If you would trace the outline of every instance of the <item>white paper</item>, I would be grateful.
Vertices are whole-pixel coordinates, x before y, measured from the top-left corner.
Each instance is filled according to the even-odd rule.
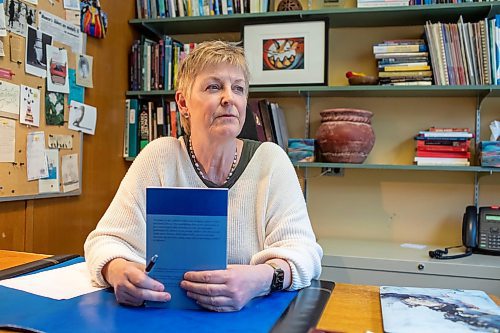
[[[58,300],[69,299],[103,289],[103,288],[94,287],[91,282],[91,278],[85,262],[46,271],[38,273],[0,281],[0,285],[34,294],[41,296]]]
[[[15,120],[4,118],[0,118],[0,162],[15,162]]]
[[[3,57],[5,56],[4,45],[2,41],[0,39],[0,56]]]
[[[71,154],[62,156],[61,171],[62,175],[63,187],[63,192],[75,191],[79,189],[79,181],[78,158],[78,154]]]
[[[79,27],[81,23],[80,21],[81,17],[81,14],[79,10],[78,11],[72,10],[65,10],[65,15],[66,21],[70,22],[72,24]]]
[[[86,55],[80,54],[77,56],[77,60],[76,81],[77,85],[89,88],[93,88],[93,78],[92,74],[93,70],[93,57]]]
[[[79,11],[80,9],[80,0],[64,0],[64,8],[66,9],[75,10]]]
[[[492,121],[489,126],[491,130],[490,142],[491,141],[495,141],[499,139],[500,135],[500,121]]]
[[[47,73],[46,69],[47,63],[46,49],[46,45],[52,45],[52,36],[34,28],[30,26],[28,26],[27,36],[26,40],[25,63],[25,69],[26,73],[36,76],[40,77],[45,78]]]
[[[48,147],[54,149],[72,149],[72,136],[70,135],[54,134],[49,134],[48,139]]]
[[[20,86],[4,81],[0,81],[0,116],[7,117],[13,119],[19,119],[19,106]]]
[[[43,179],[39,179],[39,193],[49,193],[60,192],[59,187],[59,151],[56,149],[46,149],[45,153],[47,157],[48,169],[48,177]]]
[[[421,244],[408,243],[404,243],[400,245],[400,246],[404,248],[408,248],[422,250],[426,248],[428,246]]]
[[[68,125],[68,128],[72,130],[84,132],[84,133],[94,135],[96,125],[97,111],[95,107],[77,102],[75,101],[71,101]]]
[[[48,170],[47,159],[45,153],[45,140],[44,131],[38,132],[31,132],[27,134],[27,173],[28,181],[44,178],[48,177]]]
[[[0,10],[0,36],[5,36],[7,35],[6,24],[5,16],[5,12],[4,10]],[[0,0],[1,9],[3,9],[4,4],[4,0]]]
[[[40,122],[40,91],[37,89],[29,87],[30,86],[21,85],[20,115],[20,123],[34,126],[38,127]]]
[[[4,0],[5,12],[5,22],[7,30],[19,35],[26,37],[27,30],[27,26],[31,25],[35,25],[37,11],[36,7],[27,4],[21,1],[17,0]]]
[[[68,62],[68,58],[66,49],[62,48],[61,49],[50,45],[46,45],[47,63],[47,90],[50,91],[64,93],[69,94]]]
[[[82,38],[82,34],[80,31],[80,27],[73,24],[72,23],[62,19],[59,17],[45,11],[39,11],[38,21],[40,29],[44,32],[52,36],[54,40],[69,46],[71,47],[73,53],[83,53]]]

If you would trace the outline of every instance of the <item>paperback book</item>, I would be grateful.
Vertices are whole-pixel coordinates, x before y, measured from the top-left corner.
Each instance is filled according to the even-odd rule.
[[[161,282],[172,296],[170,302],[146,302],[146,306],[179,309],[201,309],[194,300],[188,297],[180,285],[184,275],[188,271],[222,270],[227,268],[227,230],[228,188],[172,188],[148,187],[146,191],[146,251],[148,259],[158,255],[155,265],[149,273],[152,278]]]

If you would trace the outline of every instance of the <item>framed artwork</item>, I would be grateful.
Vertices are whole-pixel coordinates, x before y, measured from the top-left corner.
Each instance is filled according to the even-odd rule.
[[[245,55],[250,69],[250,85],[256,86],[275,85],[327,85],[328,24],[327,20],[303,21],[263,24],[253,24],[245,25],[243,33]]]

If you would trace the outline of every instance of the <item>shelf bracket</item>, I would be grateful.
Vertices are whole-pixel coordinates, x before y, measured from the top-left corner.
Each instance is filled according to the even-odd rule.
[[[310,107],[310,95],[308,91],[305,96],[305,123],[304,132],[305,138],[309,138],[310,136],[310,112],[311,114]],[[308,177],[309,173],[308,168],[306,168],[304,174],[304,190],[303,188],[304,198],[307,203],[308,191]]]
[[[475,173],[474,174],[474,206],[477,207],[478,207],[479,203],[479,177],[477,172]]]

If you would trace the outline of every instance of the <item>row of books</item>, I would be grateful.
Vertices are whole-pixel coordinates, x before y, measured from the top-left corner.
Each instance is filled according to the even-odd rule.
[[[461,16],[458,23],[435,23],[427,22],[425,26],[425,32],[428,42],[432,64],[435,85],[481,85],[500,84],[500,14],[491,19],[485,19],[475,23],[465,23]]]
[[[252,114],[255,125],[251,122],[245,122],[255,126],[256,132],[256,139],[262,142],[268,141],[277,143],[280,146],[286,151],[288,147],[288,130],[284,113],[280,106],[275,102],[271,102],[266,99],[250,99],[248,102],[248,106]]]
[[[432,73],[429,60],[428,47],[423,39],[406,39],[404,40],[388,40],[373,46],[373,51],[374,55],[377,60],[379,81],[381,85],[432,85]]]
[[[130,57],[130,75],[129,89],[135,91],[170,90],[176,86],[176,74],[180,63],[186,56],[196,45],[196,43],[182,43],[177,41],[164,34],[157,42],[146,38],[134,41],[131,48]]]
[[[270,11],[270,0],[136,0],[137,16],[139,19],[152,18],[165,18],[191,16],[203,16],[224,15],[266,12]]]
[[[177,137],[183,134],[180,122],[180,115],[175,101],[169,101],[163,98],[156,101],[151,101],[135,99],[127,99],[125,105],[125,127],[123,157],[136,157],[139,152],[150,142],[155,139],[167,136]],[[247,117],[240,137],[257,140],[263,142],[268,141],[278,143],[286,152],[288,145],[288,131],[284,112],[278,104],[264,99],[249,99],[248,104]]]
[[[421,132],[415,137],[416,143],[416,154],[414,161],[418,165],[427,166],[431,165],[452,166],[470,166],[470,146],[471,140],[474,136],[468,128],[444,128],[432,127],[427,130]]]
[[[365,8],[384,7],[388,7],[405,6],[409,6],[409,0],[357,0],[357,7],[360,8]]]
[[[162,99],[159,101],[150,101],[134,99],[127,99],[125,107],[125,123],[124,144],[123,157],[136,157],[139,152],[150,142],[155,139],[161,137],[170,136],[177,137],[181,135],[180,116],[175,101],[169,101]]]

